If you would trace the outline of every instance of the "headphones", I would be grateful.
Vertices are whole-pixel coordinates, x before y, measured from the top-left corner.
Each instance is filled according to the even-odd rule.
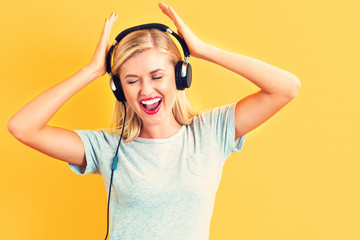
[[[152,23],[148,24],[144,24],[129,28],[121,32],[115,39],[107,54],[106,59],[106,70],[110,77],[110,86],[116,98],[120,102],[127,102],[121,85],[120,78],[117,74],[113,75],[111,71],[111,65],[113,53],[115,48],[122,39],[127,35],[135,31],[147,29],[157,29],[169,34],[175,37],[179,42],[182,47],[184,54],[184,61],[180,61],[176,63],[175,70],[175,76],[176,86],[178,90],[183,90],[190,87],[192,79],[192,70],[191,66],[188,62],[190,55],[189,50],[183,38],[182,38],[177,34],[173,32],[170,28],[162,24],[156,23]]]

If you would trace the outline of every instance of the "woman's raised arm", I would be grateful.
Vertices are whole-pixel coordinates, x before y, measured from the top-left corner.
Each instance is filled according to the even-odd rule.
[[[78,165],[86,166],[86,162],[83,145],[79,136],[74,131],[47,125],[48,122],[65,102],[88,84],[106,73],[105,59],[109,46],[107,43],[113,25],[117,18],[117,14],[112,14],[105,22],[102,32],[93,57],[89,64],[82,68],[76,73],[67,79],[59,83],[37,96],[12,116],[7,125],[9,132],[17,139],[28,146],[54,158]]]
[[[167,15],[172,20],[176,26],[178,31],[183,37],[189,48],[190,54],[195,57],[200,58],[215,63],[240,75],[247,79],[260,88],[261,90],[238,101],[235,110],[235,140],[249,132],[257,127],[273,116],[277,112],[295,97],[300,87],[300,80],[293,74],[274,66],[257,59],[250,57],[225,51],[205,43],[195,36],[195,35],[172,8],[161,2],[159,6],[163,13]]]

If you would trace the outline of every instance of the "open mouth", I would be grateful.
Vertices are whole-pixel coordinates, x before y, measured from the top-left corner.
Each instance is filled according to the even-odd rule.
[[[146,113],[151,115],[157,113],[159,110],[161,106],[162,100],[159,96],[158,98],[150,99],[152,100],[141,101],[140,104],[142,108]]]

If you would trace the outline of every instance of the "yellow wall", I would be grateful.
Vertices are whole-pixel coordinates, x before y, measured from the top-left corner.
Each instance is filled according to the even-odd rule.
[[[268,0],[241,1],[233,0],[175,1],[168,1],[200,39],[223,49],[257,58],[293,73],[301,80],[302,85],[297,97],[265,124],[248,134],[242,152],[231,155],[224,168],[222,180],[217,196],[210,232],[210,240],[236,239],[259,240],[317,240],[360,239],[359,143],[360,101],[359,97],[360,81],[360,31],[359,2],[354,0],[335,1],[313,0],[296,1]],[[76,72],[90,60],[100,35],[104,20],[112,12],[118,13],[119,17],[110,37],[110,43],[123,28],[150,22],[160,22],[175,28],[167,17],[158,9],[156,1],[148,0],[117,1],[109,0],[97,1],[71,0],[15,1],[8,0],[1,3],[0,25],[1,33],[1,120],[0,239],[101,239],[105,237],[107,198],[102,178],[97,175],[77,176],[65,163],[46,156],[18,142],[7,132],[6,124],[11,115],[39,93]],[[210,108],[237,101],[259,89],[245,79],[211,63],[191,57],[194,77],[191,92],[193,101],[198,108]],[[108,85],[108,77],[104,76],[87,87],[65,104],[52,120],[51,124],[72,129],[94,129],[107,127],[112,113],[114,99]]]

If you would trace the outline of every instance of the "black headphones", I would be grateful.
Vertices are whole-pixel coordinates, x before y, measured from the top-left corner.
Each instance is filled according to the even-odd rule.
[[[118,43],[127,35],[132,32],[145,29],[157,29],[172,35],[177,39],[182,47],[184,54],[185,61],[180,61],[176,64],[175,69],[175,76],[176,86],[178,90],[183,90],[190,87],[192,79],[192,70],[191,66],[188,62],[190,55],[189,50],[183,38],[182,38],[177,34],[173,32],[170,28],[162,24],[156,23],[152,23],[148,24],[144,24],[129,28],[121,32],[115,39],[107,54],[106,59],[106,70],[110,77],[110,85],[113,92],[115,96],[119,102],[127,102],[121,85],[120,78],[117,74],[113,75],[111,71],[111,67],[112,57],[114,50]]]

